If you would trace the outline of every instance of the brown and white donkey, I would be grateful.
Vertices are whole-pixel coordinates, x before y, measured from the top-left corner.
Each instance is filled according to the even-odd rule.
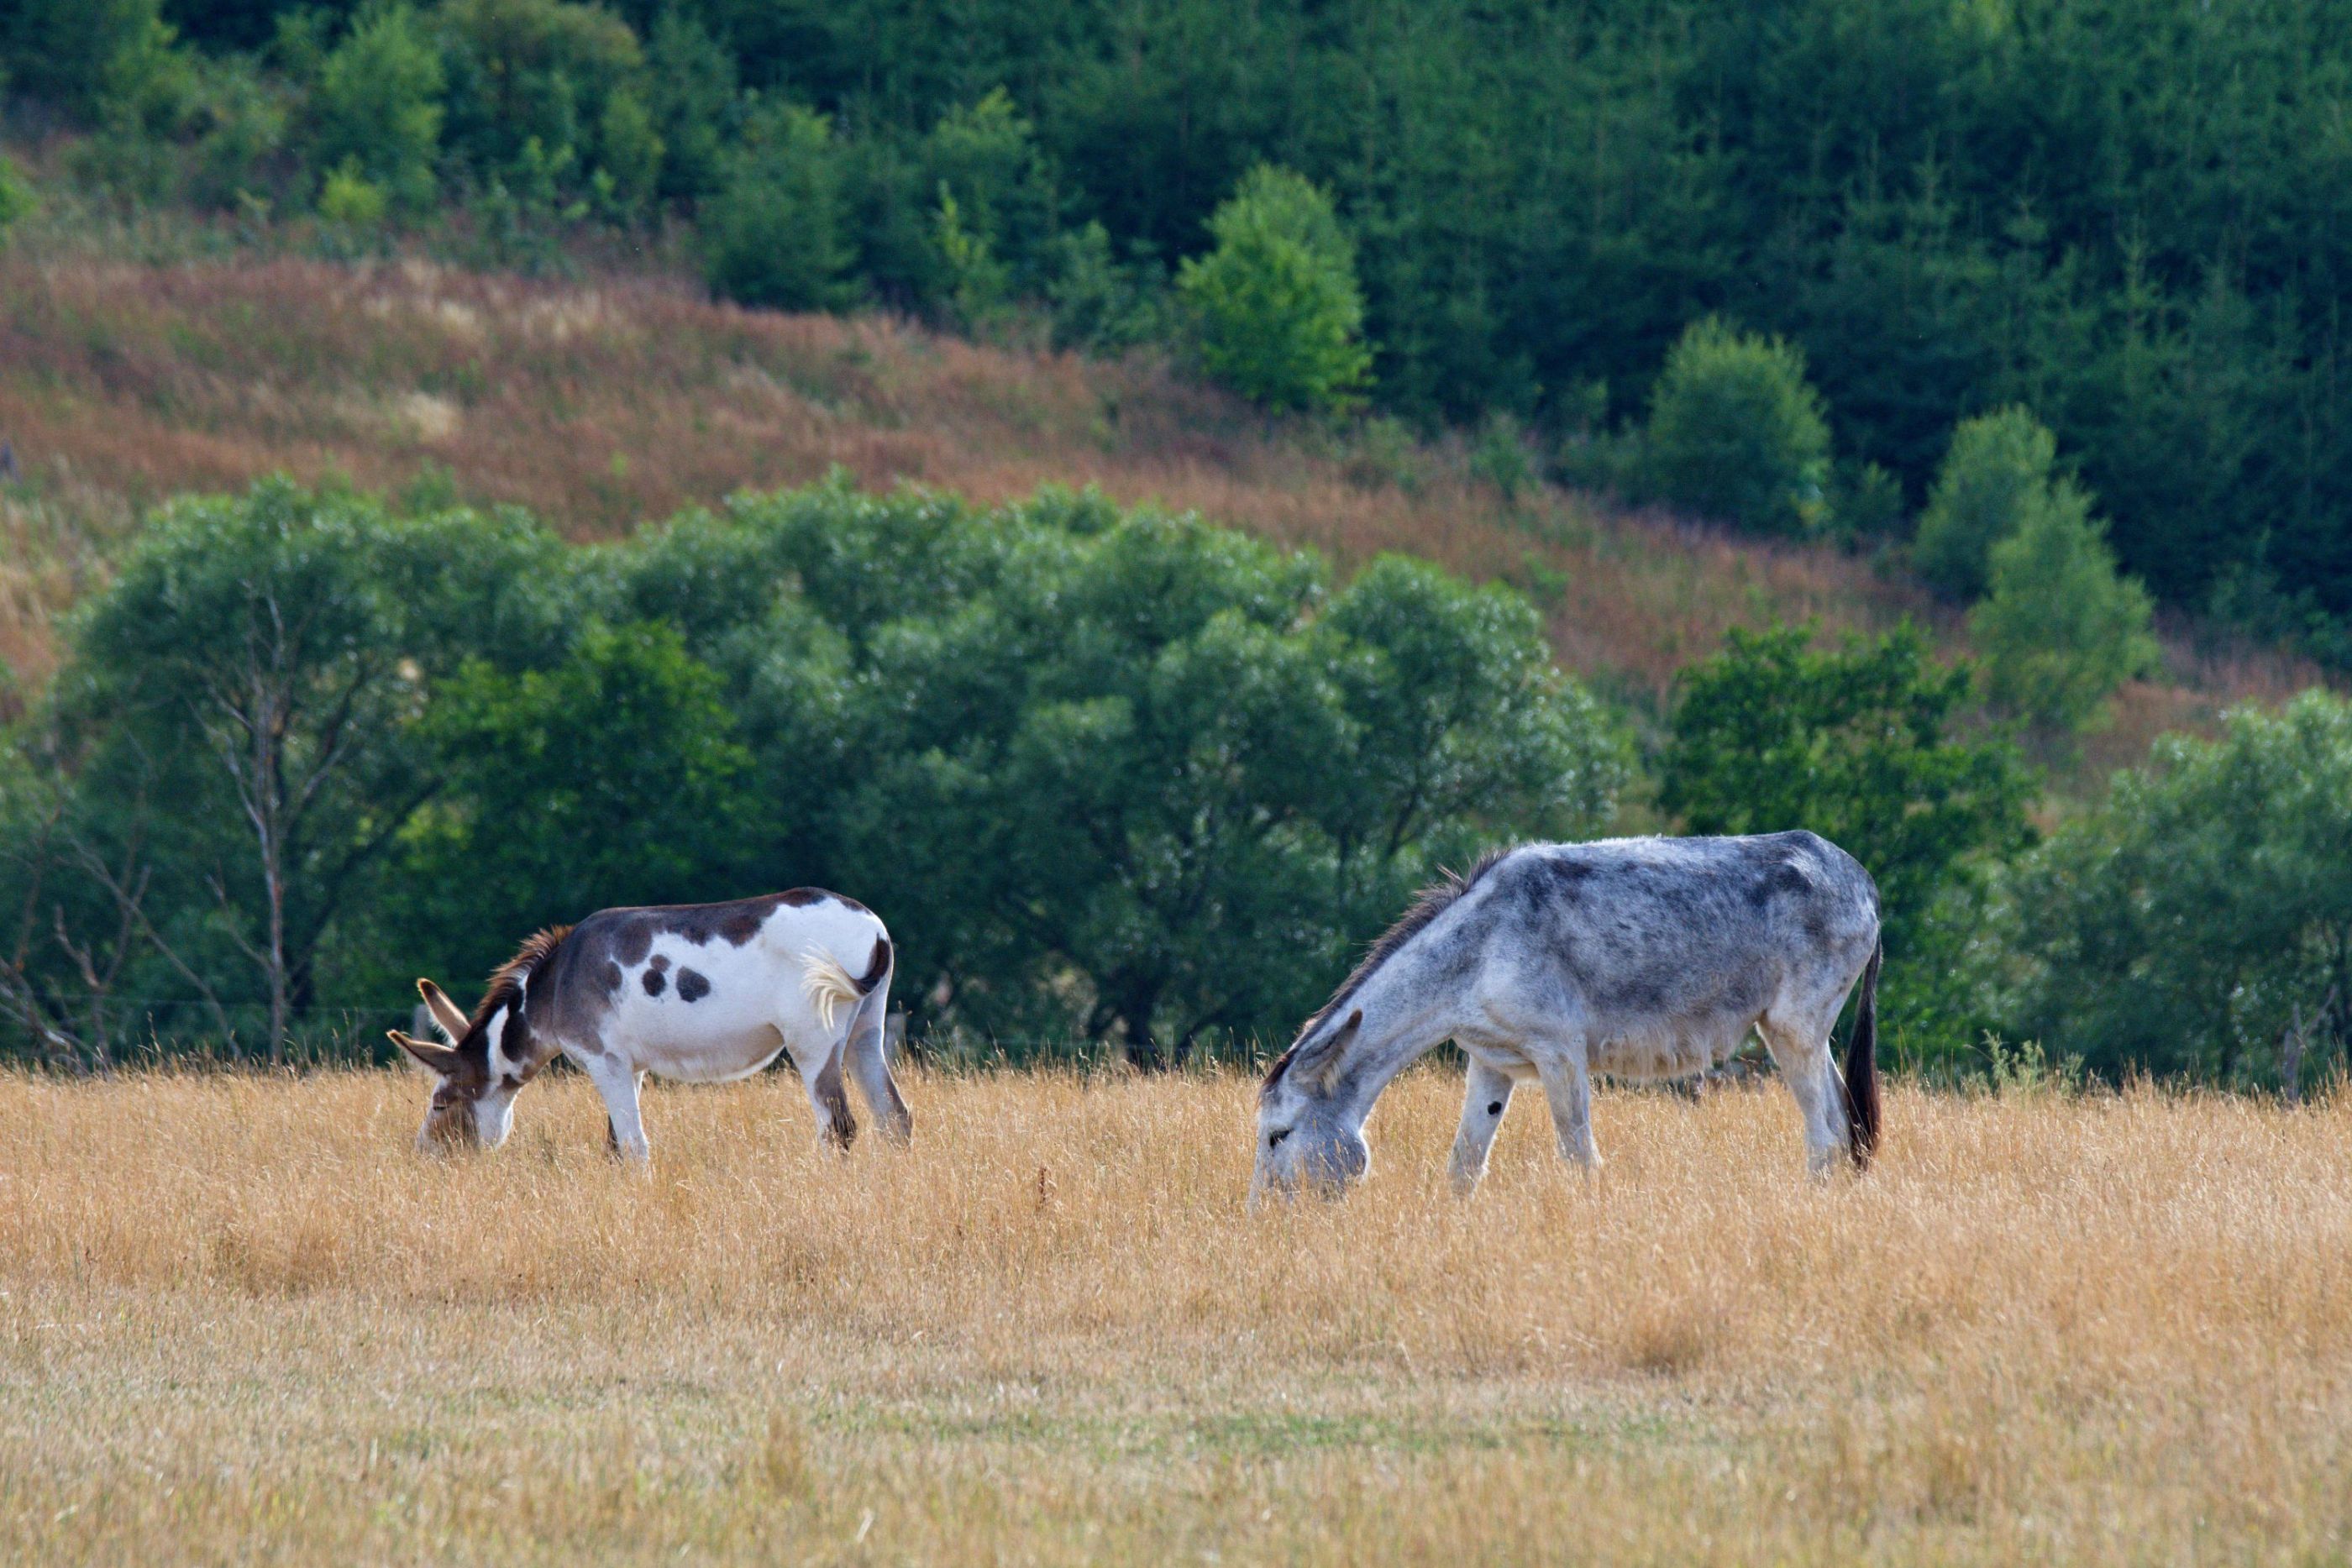
[[[418,1144],[498,1146],[509,1134],[516,1092],[558,1054],[567,1057],[598,1087],[608,1111],[610,1140],[619,1154],[639,1161],[651,1156],[638,1106],[643,1074],[690,1082],[721,1082],[754,1074],[787,1049],[804,1082],[824,1139],[846,1147],[857,1130],[844,1087],[845,1068],[888,1138],[905,1141],[912,1121],[886,1061],[884,1029],[894,949],[883,922],[855,899],[807,888],[719,904],[608,909],[533,936],[493,976],[487,994],[469,1017],[428,978],[417,986],[446,1043],[420,1040],[394,1030],[390,1039],[436,1081]]]

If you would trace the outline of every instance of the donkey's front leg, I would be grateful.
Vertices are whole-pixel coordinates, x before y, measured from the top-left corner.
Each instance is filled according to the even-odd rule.
[[[1602,1164],[1592,1132],[1591,1117],[1591,1095],[1586,1048],[1581,1039],[1530,1046],[1528,1052],[1536,1066],[1552,1113],[1561,1156],[1590,1173],[1598,1171]]]
[[[1468,1062],[1465,1102],[1460,1126],[1453,1150],[1450,1172],[1453,1186],[1458,1196],[1467,1197],[1474,1191],[1486,1171],[1489,1151],[1513,1092],[1514,1081],[1509,1074],[1473,1058]]]
[[[650,1146],[641,1121],[639,1096],[642,1073],[614,1054],[582,1055],[573,1058],[599,1091],[608,1113],[608,1144],[619,1157],[636,1164],[650,1163]]]

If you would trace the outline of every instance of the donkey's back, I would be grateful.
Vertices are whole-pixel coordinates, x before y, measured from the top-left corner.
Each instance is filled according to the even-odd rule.
[[[1851,855],[1814,833],[1801,831],[1744,837],[1638,839],[1525,846],[1495,866],[1486,908],[1521,981],[1549,994],[1548,1011],[1563,1005],[1580,1024],[1596,1069],[1629,1077],[1670,1076],[1701,1071],[1735,1051],[1751,1026],[1769,1027],[1775,1014],[1810,1028],[1824,1004],[1847,995],[1879,943],[1878,895],[1873,879]]]

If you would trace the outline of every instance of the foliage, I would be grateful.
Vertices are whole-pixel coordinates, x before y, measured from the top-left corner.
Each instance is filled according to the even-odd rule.
[[[404,831],[394,884],[406,891],[383,910],[379,938],[414,973],[472,977],[505,958],[522,934],[611,904],[693,902],[757,879],[748,842],[755,805],[751,754],[737,738],[718,674],[688,654],[674,627],[645,622],[609,629],[591,623],[561,663],[515,673],[481,659],[470,661],[438,691],[415,736],[426,754],[439,758],[446,788]],[[410,977],[394,969],[382,977],[390,991]]]
[[[1339,409],[1353,402],[1370,377],[1370,354],[1361,340],[1363,308],[1355,271],[1354,246],[1340,228],[1328,194],[1295,172],[1263,164],[1251,172],[1208,222],[1217,247],[1204,257],[1187,259],[1178,272],[1177,288],[1191,314],[1202,361],[1209,372],[1247,397],[1278,409]]]
[[[38,204],[33,186],[24,177],[15,163],[0,154],[0,240],[4,240],[7,228],[30,214]]]
[[[1811,828],[1854,855],[1878,882],[1890,970],[1890,1016],[1895,1030],[1940,1030],[1946,1043],[1967,1021],[1945,976],[1966,943],[1973,905],[1988,867],[2027,844],[2034,783],[2013,744],[2001,737],[1970,737],[1959,727],[1973,682],[1969,668],[1937,669],[1919,632],[1906,624],[1883,638],[1815,652],[1807,628],[1731,632],[1724,652],[1685,674],[1660,768],[1659,806],[1694,832],[1738,833]]]
[[[2112,553],[2088,513],[2088,499],[2068,486],[2027,512],[2017,531],[1995,545],[1991,553],[1990,595],[1969,612],[1969,629],[1983,655],[1987,693],[1997,706],[2056,731],[2081,730],[2103,721],[2107,699],[2123,681],[2155,668],[2159,650],[2150,631],[2151,605],[2138,583],[2117,576]]]
[[[2054,476],[2056,438],[2023,407],[2011,406],[1966,421],[1955,430],[1913,544],[1913,564],[1928,581],[1953,598],[1970,601],[1983,595],[1990,584],[1991,554],[1997,543],[2019,531],[2024,519],[2045,509],[2072,504],[2073,486]]]
[[[163,1027],[278,1048],[335,1002],[395,1004],[409,976],[478,969],[532,927],[615,903],[704,899],[812,882],[839,884],[887,912],[920,1030],[1012,1050],[1114,1041],[1148,1064],[1216,1042],[1285,1035],[1422,881],[1498,839],[1599,828],[1624,777],[1622,740],[1589,696],[1557,674],[1527,602],[1402,559],[1381,559],[1335,594],[1319,563],[1202,523],[1058,494],[985,513],[919,494],[871,500],[838,484],[686,517],[619,547],[567,554],[526,517],[432,510],[398,517],[371,500],[273,482],[241,498],[183,502],[159,520],[82,621],[48,717],[14,754],[0,812],[0,894],[54,900],[67,945],[37,933],[26,965],[0,970],[0,1012],[21,1040],[74,1039],[163,995]],[[83,984],[73,954],[127,954],[119,983]]]
[[[544,623],[526,605],[554,541],[521,522],[461,514],[395,519],[372,500],[272,481],[242,497],[184,500],[157,517],[79,622],[41,749],[62,804],[43,858],[11,852],[139,936],[142,951],[125,982],[178,1001],[159,1012],[172,1026],[281,1054],[296,1020],[321,995],[324,948],[338,924],[359,902],[407,819],[442,783],[406,736],[435,679],[467,653],[539,646]]]
[[[1824,520],[1823,494],[1829,473],[1830,434],[1820,398],[1806,382],[1803,352],[1782,340],[1738,332],[1717,318],[1694,322],[1671,351],[1651,397],[1646,457],[1650,484],[1657,494],[1683,507],[1759,532],[1792,535],[1809,532]]]
[[[2314,690],[2275,713],[2236,712],[2217,741],[2176,735],[2159,741],[2150,767],[2118,774],[2101,805],[2061,827],[2010,878],[2002,901],[2016,956],[2001,1002],[2018,1030],[2059,1042],[2108,1078],[2137,1071],[2234,1084],[2279,1082],[2284,1044],[2299,1029],[2309,1048],[2305,1077],[2343,1071],[2352,1037],[2352,704]]]
[[[741,303],[789,309],[819,309],[845,302],[848,293],[841,277],[849,258],[842,236],[840,172],[829,124],[824,117],[793,105],[763,109],[746,128],[745,145],[730,159],[722,188],[706,207],[702,227],[705,275],[713,291]]]
[[[906,990],[949,998],[929,1020],[1024,1052],[1075,1040],[1118,1040],[1139,1061],[1164,1061],[1207,1040],[1276,1038],[1313,1007],[1354,944],[1369,938],[1441,859],[1464,860],[1488,836],[1590,829],[1604,819],[1622,768],[1615,742],[1589,700],[1553,674],[1529,611],[1503,590],[1472,591],[1425,567],[1385,561],[1326,604],[1320,567],[1191,520],[1118,514],[1099,499],[1055,497],[985,517],[910,497],[876,503],[832,489],[736,507],[728,525],[676,531],[651,550],[659,593],[639,580],[631,606],[695,603],[690,638],[748,686],[747,729],[774,736],[773,778],[791,770],[835,821],[823,858],[900,931]],[[793,580],[826,630],[762,625],[778,584]],[[769,644],[812,648],[782,670]]]
[[[135,99],[169,50],[173,34],[162,18],[162,0],[18,0],[0,21],[0,49],[5,49],[6,79],[16,89],[51,99],[87,120],[99,120],[112,105]]]
[[[643,96],[644,58],[635,34],[621,18],[601,6],[562,0],[441,0],[431,14],[447,73],[446,146],[451,159],[482,182],[526,191],[544,183],[567,198],[593,193],[615,216],[632,216],[652,196],[664,149]]]
[[[348,35],[323,58],[310,105],[312,160],[323,171],[355,165],[358,173],[411,211],[422,210],[435,199],[446,76],[442,59],[418,14],[405,4],[372,0],[355,16]]]

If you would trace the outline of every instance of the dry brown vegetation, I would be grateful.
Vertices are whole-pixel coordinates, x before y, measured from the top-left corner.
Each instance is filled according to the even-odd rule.
[[[410,1076],[0,1078],[0,1559],[28,1562],[1118,1561],[2340,1561],[2352,1546],[2352,1099],[2299,1107],[2164,1092],[2003,1098],[1893,1094],[1889,1150],[1866,1179],[1806,1183],[1784,1096],[1603,1094],[1604,1177],[1590,1186],[1558,1165],[1534,1105],[1506,1126],[1490,1186],[1465,1206],[1442,1188],[1459,1080],[1433,1069],[1407,1075],[1376,1118],[1372,1179],[1348,1202],[1245,1216],[1250,1085],[1239,1078],[915,1077],[916,1146],[821,1155],[793,1079],[651,1093],[652,1174],[608,1164],[593,1095],[573,1076],[527,1093],[509,1148],[486,1157],[426,1162],[408,1148],[424,1092]]]
[[[0,657],[35,683],[54,664],[54,615],[93,582],[142,507],[182,489],[235,487],[273,469],[394,489],[437,465],[467,500],[524,504],[576,539],[598,538],[741,488],[800,485],[840,465],[870,487],[919,483],[997,502],[1053,484],[1097,486],[1124,503],[1163,503],[1356,562],[1386,549],[1423,554],[1480,578],[1508,577],[1537,591],[1564,664],[1641,697],[1657,696],[1678,667],[1716,649],[1726,626],[1818,615],[1831,627],[1873,627],[1911,614],[1957,646],[1958,621],[1899,579],[1833,550],[1761,545],[1654,517],[1621,514],[1552,486],[1508,499],[1471,476],[1458,449],[1277,425],[1146,359],[1116,365],[979,346],[884,319],[782,316],[712,304],[670,279],[614,275],[583,285],[467,273],[415,262],[344,267],[286,258],[142,265],[68,251],[0,256],[0,423],[32,484],[0,509]],[[2133,687],[2099,753],[2135,758],[2158,729],[2207,722],[2229,701],[2280,697],[2314,678],[2307,666],[2263,655],[2197,658],[2179,645],[2168,682]]]

